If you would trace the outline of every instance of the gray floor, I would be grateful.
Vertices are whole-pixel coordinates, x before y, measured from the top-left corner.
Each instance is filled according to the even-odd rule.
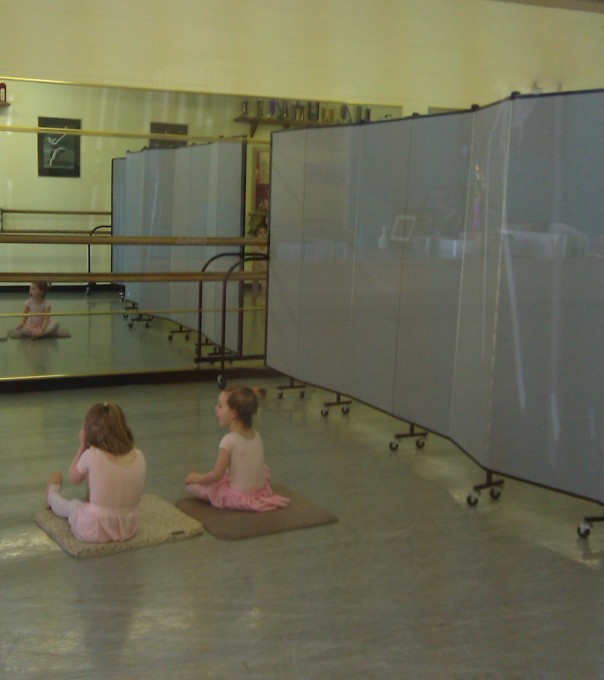
[[[322,404],[334,395],[309,387],[303,400],[295,390],[278,397],[279,378],[253,382],[269,388],[257,420],[275,478],[337,513],[338,524],[242,541],[222,542],[207,534],[188,541],[91,559],[76,559],[67,555],[34,525],[33,516],[43,506],[45,482],[50,470],[66,470],[77,444],[78,431],[85,410],[93,401],[114,399],[122,405],[149,464],[147,490],[174,502],[182,496],[186,472],[212,464],[220,433],[212,413],[218,390],[214,382],[72,390],[1,395],[2,459],[0,553],[0,677],[14,679],[56,678],[385,679],[604,679],[604,579],[604,526],[595,525],[589,540],[580,539],[575,530],[585,514],[600,514],[597,505],[508,479],[498,502],[484,494],[474,509],[465,500],[473,484],[483,481],[484,473],[449,442],[431,434],[423,451],[409,438],[393,453],[388,444],[403,423],[356,402],[347,416],[333,408],[328,417],[321,417]],[[65,493],[80,493],[66,484]]]

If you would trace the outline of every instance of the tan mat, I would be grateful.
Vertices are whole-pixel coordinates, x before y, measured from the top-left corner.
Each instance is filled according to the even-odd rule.
[[[74,557],[92,557],[117,553],[123,551],[152,546],[196,536],[203,532],[203,525],[179,510],[167,501],[153,494],[144,494],[139,507],[140,515],[139,529],[133,538],[125,542],[91,543],[81,541],[74,537],[67,520],[56,516],[51,510],[43,510],[36,514],[35,521],[57,544]]]
[[[250,538],[292,530],[318,526],[337,522],[336,515],[300,495],[285,485],[272,485],[273,491],[277,494],[291,498],[289,507],[263,512],[257,512],[215,508],[209,503],[190,496],[177,501],[176,506],[189,515],[203,523],[205,529],[216,538],[230,540]]]
[[[48,339],[57,338],[67,338],[71,337],[71,333],[65,328],[60,327],[53,333],[40,337],[36,338],[36,340]],[[8,337],[15,339],[32,339],[30,335],[26,335],[22,334],[19,330],[14,329],[9,331],[8,332]]]

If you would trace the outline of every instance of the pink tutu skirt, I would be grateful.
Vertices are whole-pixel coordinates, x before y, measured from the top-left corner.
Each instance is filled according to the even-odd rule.
[[[138,528],[139,522],[138,512],[136,508],[120,511],[104,509],[89,502],[84,502],[79,505],[69,517],[69,521],[73,534],[80,540],[97,543],[120,541],[125,541],[133,537]]]
[[[245,491],[231,486],[228,471],[220,481],[213,484],[204,485],[198,484],[186,484],[187,491],[197,497],[210,502],[215,508],[225,508],[248,511],[263,512],[289,506],[290,499],[274,493],[270,485],[270,474],[267,468],[265,485],[261,488],[249,491]]]

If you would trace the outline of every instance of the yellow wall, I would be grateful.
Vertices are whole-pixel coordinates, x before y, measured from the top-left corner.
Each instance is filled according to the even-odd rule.
[[[513,89],[528,92],[536,81],[545,91],[595,88],[603,85],[604,62],[603,15],[484,0],[233,0],[1,0],[0,75],[46,79],[301,99],[320,99],[403,105],[404,113],[426,112],[429,107],[467,107],[474,103],[483,105],[508,96]]]
[[[0,0],[0,80],[4,77],[249,96],[267,98],[334,101],[370,104],[376,112],[378,103],[402,106],[404,115],[427,112],[430,107],[465,108],[506,98],[513,91],[529,92],[535,82],[545,91],[599,88],[604,82],[604,15],[485,0],[201,0]],[[186,95],[169,95],[100,88],[82,88],[66,94],[62,87],[8,80],[10,107],[0,110],[0,125],[36,127],[38,115],[81,118],[83,129],[146,132],[152,119],[188,123],[192,134],[248,134],[247,127],[233,123],[241,102],[218,96],[190,106]],[[0,154],[4,160],[0,174],[0,206],[6,209],[109,210],[111,197],[111,158],[145,146],[145,140],[82,137],[82,173],[80,179],[38,177],[36,134],[7,131],[0,136]],[[16,246],[3,249],[6,267],[17,270],[47,268],[47,248]],[[4,227],[90,228],[98,219],[7,216]],[[82,269],[82,256],[63,252],[53,264],[64,269]],[[268,130],[259,130],[258,137],[268,135]]]

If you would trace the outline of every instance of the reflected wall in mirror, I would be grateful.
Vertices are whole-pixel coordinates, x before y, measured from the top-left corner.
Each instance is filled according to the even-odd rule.
[[[174,136],[150,136],[153,122],[187,127],[187,136],[178,135],[180,143],[199,144],[222,138],[244,138],[248,148],[246,170],[246,232],[251,230],[255,212],[257,151],[266,159],[272,131],[302,123],[299,103],[265,99],[262,108],[255,97],[205,93],[162,91],[25,80],[0,76],[7,85],[7,105],[0,109],[0,231],[88,232],[102,225],[111,226],[112,194],[112,160],[151,146],[151,139],[169,142]],[[51,291],[53,313],[73,314],[63,319],[61,324],[74,330],[70,339],[55,339],[39,345],[8,340],[0,364],[0,377],[12,377],[69,373],[86,374],[172,369],[193,370],[193,350],[184,332],[176,334],[157,317],[149,325],[124,312],[120,295],[99,285],[90,296],[84,288],[76,292],[58,284]],[[87,272],[111,271],[111,246],[97,245],[89,249],[83,245],[29,245],[4,243],[2,247],[2,259],[5,272]],[[37,150],[40,117],[80,120],[80,176],[68,179],[38,175]],[[264,310],[260,310],[244,324],[244,351],[257,354],[264,331]],[[1,314],[20,315],[27,295],[27,281],[18,293],[3,283]],[[336,111],[336,123],[351,122],[337,116],[340,112],[363,111],[369,107],[329,102],[314,102],[317,117],[321,108]],[[400,107],[372,106],[371,119],[375,120],[402,115]],[[18,321],[17,316],[0,317],[0,340]],[[296,118],[274,118],[271,102],[278,102],[280,114],[286,109]],[[97,333],[92,322],[95,315],[106,317],[106,330]],[[254,102],[247,118],[242,119],[243,101]],[[127,344],[133,341],[141,345],[128,349]]]

